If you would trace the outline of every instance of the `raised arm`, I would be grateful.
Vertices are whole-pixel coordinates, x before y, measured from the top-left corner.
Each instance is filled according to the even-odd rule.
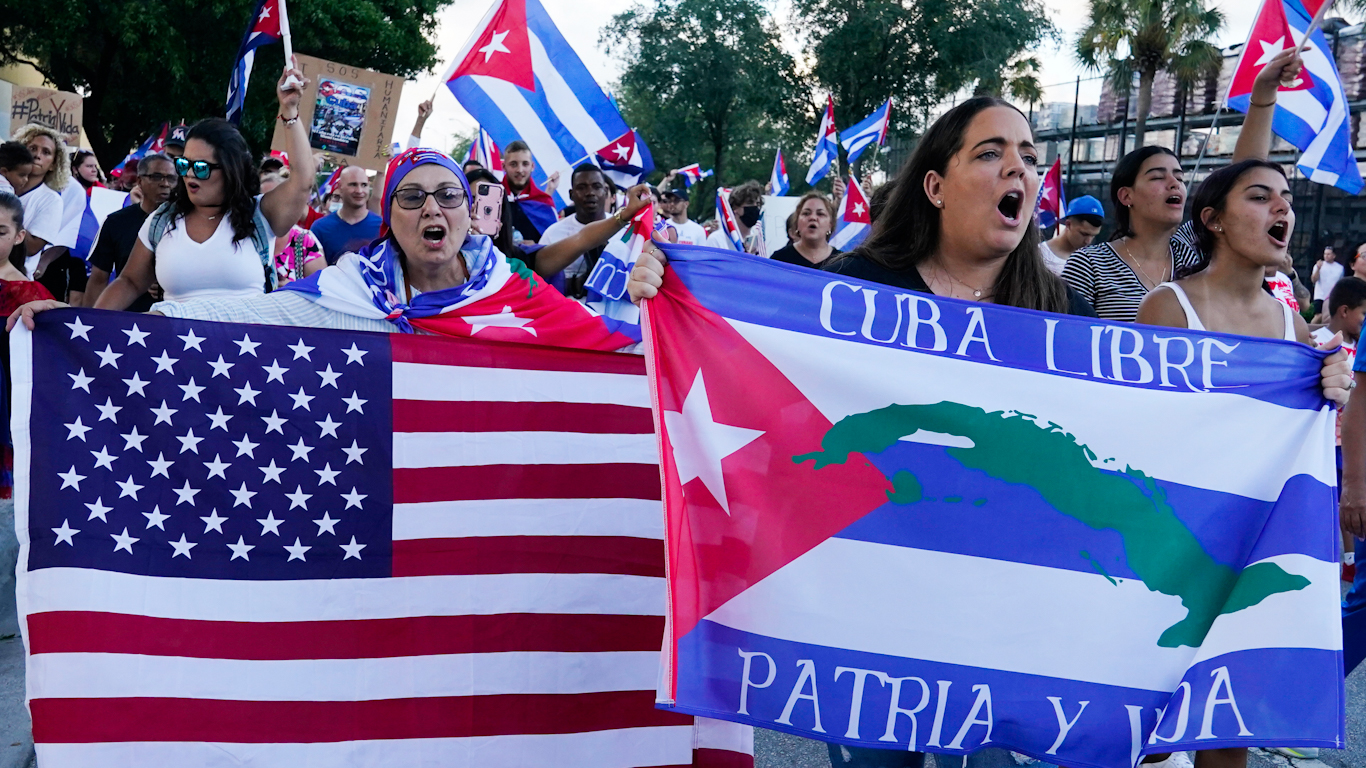
[[[1236,144],[1232,162],[1250,159],[1268,159],[1272,141],[1272,123],[1278,91],[1282,81],[1291,82],[1297,78],[1303,66],[1302,58],[1294,55],[1293,49],[1287,49],[1270,60],[1256,76],[1250,98],[1249,108]]]
[[[641,184],[629,189],[627,205],[615,215],[585,226],[573,236],[541,248],[536,254],[536,272],[547,278],[561,271],[582,254],[604,244],[648,203],[649,186]]]
[[[260,207],[274,233],[285,233],[304,216],[314,185],[315,168],[306,130],[299,118],[299,106],[303,89],[307,84],[295,61],[282,72],[277,91],[279,106],[279,119],[284,122],[287,152],[292,165],[292,172],[287,180],[263,196]],[[280,89],[291,75],[299,82],[284,90]]]

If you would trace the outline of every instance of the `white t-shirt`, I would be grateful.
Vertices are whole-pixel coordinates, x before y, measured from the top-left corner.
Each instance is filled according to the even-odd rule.
[[[1047,241],[1040,242],[1040,253],[1043,260],[1048,269],[1056,275],[1061,276],[1063,270],[1066,264],[1066,259],[1058,255],[1052,250]]]
[[[70,179],[67,185],[60,194],[62,202],[62,219],[60,233],[57,241],[53,244],[65,246],[70,249],[74,249],[79,238],[80,228],[84,212],[88,204],[88,200],[83,186],[74,179]]]
[[[544,246],[568,239],[579,233],[586,225],[582,223],[573,214],[562,218],[553,224],[544,231],[538,243]],[[583,256],[578,256],[562,271],[566,278],[582,276],[586,276],[587,268],[587,263]]]
[[[676,229],[678,244],[703,245],[707,243],[708,237],[704,228],[697,222],[688,220],[681,224],[670,219],[666,223]]]
[[[29,234],[50,244],[57,244],[61,233],[63,206],[62,198],[59,194],[44,184],[40,184],[20,197],[24,210],[24,228]]]
[[[1318,278],[1315,284],[1313,299],[1327,301],[1331,291],[1338,281],[1343,277],[1345,267],[1339,262],[1325,262],[1319,267]]]
[[[226,212],[211,237],[203,243],[197,243],[187,233],[183,220],[176,220],[175,225],[161,238],[155,251],[155,267],[157,283],[163,288],[166,300],[178,302],[201,298],[247,298],[263,294],[265,276],[260,258],[250,237],[233,242],[233,230]],[[139,232],[139,241],[150,249],[150,229],[154,216],[148,216]]]
[[[723,229],[719,228],[708,236],[705,242],[705,246],[716,248],[731,250],[737,250],[735,246]]]

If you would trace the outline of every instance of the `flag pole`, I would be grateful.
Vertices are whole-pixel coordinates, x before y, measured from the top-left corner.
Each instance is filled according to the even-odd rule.
[[[292,43],[292,39],[286,5],[286,0],[278,0],[278,11],[280,15],[280,28],[284,52],[286,67],[292,67],[294,63],[294,57]],[[298,78],[291,74],[281,86],[282,91],[295,86],[301,86],[302,82]]]
[[[1312,35],[1320,26],[1327,12],[1334,3],[1334,0],[1324,0],[1323,4],[1319,7],[1299,44],[1295,48],[1294,55],[1300,55],[1310,39]]]

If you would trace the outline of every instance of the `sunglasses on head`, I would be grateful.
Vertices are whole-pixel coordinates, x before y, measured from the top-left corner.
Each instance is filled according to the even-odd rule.
[[[191,161],[183,157],[174,158],[174,164],[177,174],[182,177],[191,175],[198,180],[207,180],[214,170],[224,168],[221,164],[200,160]]]
[[[428,196],[434,197],[439,207],[445,209],[454,209],[463,206],[466,198],[463,190],[458,187],[444,187],[430,192],[414,187],[398,189],[393,195],[393,199],[401,209],[415,210],[423,207]]]

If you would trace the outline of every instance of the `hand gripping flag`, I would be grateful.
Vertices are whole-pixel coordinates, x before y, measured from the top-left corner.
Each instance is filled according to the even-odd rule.
[[[727,188],[718,188],[716,196],[716,217],[719,226],[735,249],[742,252],[746,250],[743,238],[738,227],[738,222],[728,199],[731,190]]]
[[[256,49],[281,40],[281,27],[279,15],[278,0],[258,0],[245,34],[233,69],[228,88],[225,110],[226,118],[235,123],[240,123]]]
[[[1044,177],[1036,203],[1036,211],[1037,223],[1040,228],[1047,228],[1052,226],[1064,216],[1065,210],[1065,196],[1062,185],[1061,164],[1061,156],[1059,156]]]
[[[851,250],[865,240],[871,230],[871,219],[868,201],[856,177],[850,174],[845,195],[841,200],[836,222],[836,228],[829,242],[832,247],[842,251]]]
[[[847,161],[851,166],[855,164],[864,149],[871,145],[882,146],[885,142],[887,132],[890,121],[891,100],[889,99],[861,122],[846,130],[842,142],[847,154]]]
[[[647,166],[653,169],[653,163],[648,154],[648,150],[636,131],[630,130],[596,152],[596,161],[606,176],[619,187],[624,189],[639,184]]]
[[[805,180],[809,185],[813,185],[827,174],[831,166],[838,158],[838,152],[839,142],[833,114],[833,97],[828,97],[828,104],[821,120],[812,161]]]
[[[911,293],[833,274],[716,251],[663,245],[670,263],[661,292],[642,309],[664,481],[670,610],[662,700],[677,711],[719,717],[849,745],[964,754],[988,744],[1070,767],[1130,768],[1142,754],[1273,744],[1342,748],[1344,703],[1334,505],[1333,413],[1318,388],[1322,355],[1306,345],[1048,314]]]
[[[568,180],[574,167],[593,158],[596,151],[631,129],[553,22],[539,0],[496,0],[449,68],[443,80],[462,105],[502,147],[517,139],[527,142],[537,163],[532,179],[543,187],[551,172],[559,172],[561,179]],[[647,148],[636,138],[646,164],[643,173],[653,171]],[[567,187],[556,192],[560,207],[568,203]]]
[[[681,174],[684,180],[685,186],[690,187],[699,182],[704,178],[711,177],[714,171],[701,169],[699,164],[694,163],[672,171],[673,174]]]
[[[1360,193],[1363,184],[1351,144],[1350,115],[1341,79],[1322,31],[1316,29],[1302,53],[1305,68],[1297,83],[1279,90],[1273,120],[1274,132],[1302,151],[1297,167],[1312,181],[1335,186],[1352,194]],[[1249,108],[1252,86],[1257,73],[1279,52],[1295,46],[1310,25],[1312,12],[1297,0],[1264,0],[1230,83],[1227,102],[1230,107],[1246,113]]]
[[[790,189],[789,179],[781,149],[778,149],[775,154],[774,164],[770,180],[770,194],[777,196],[782,196],[787,194]]]
[[[497,144],[493,139],[481,126],[474,142],[471,146],[467,160],[480,163],[483,167],[491,172],[501,181],[504,177],[501,154]]]
[[[41,316],[35,331],[14,336],[15,447],[22,469],[15,501],[24,555],[18,569],[34,738],[40,762],[49,768],[238,765],[281,767],[467,765],[472,754],[514,755],[513,765],[752,767],[750,728],[660,711],[654,705],[666,597],[659,478],[643,361],[637,356],[405,335],[234,325],[61,309]]]

